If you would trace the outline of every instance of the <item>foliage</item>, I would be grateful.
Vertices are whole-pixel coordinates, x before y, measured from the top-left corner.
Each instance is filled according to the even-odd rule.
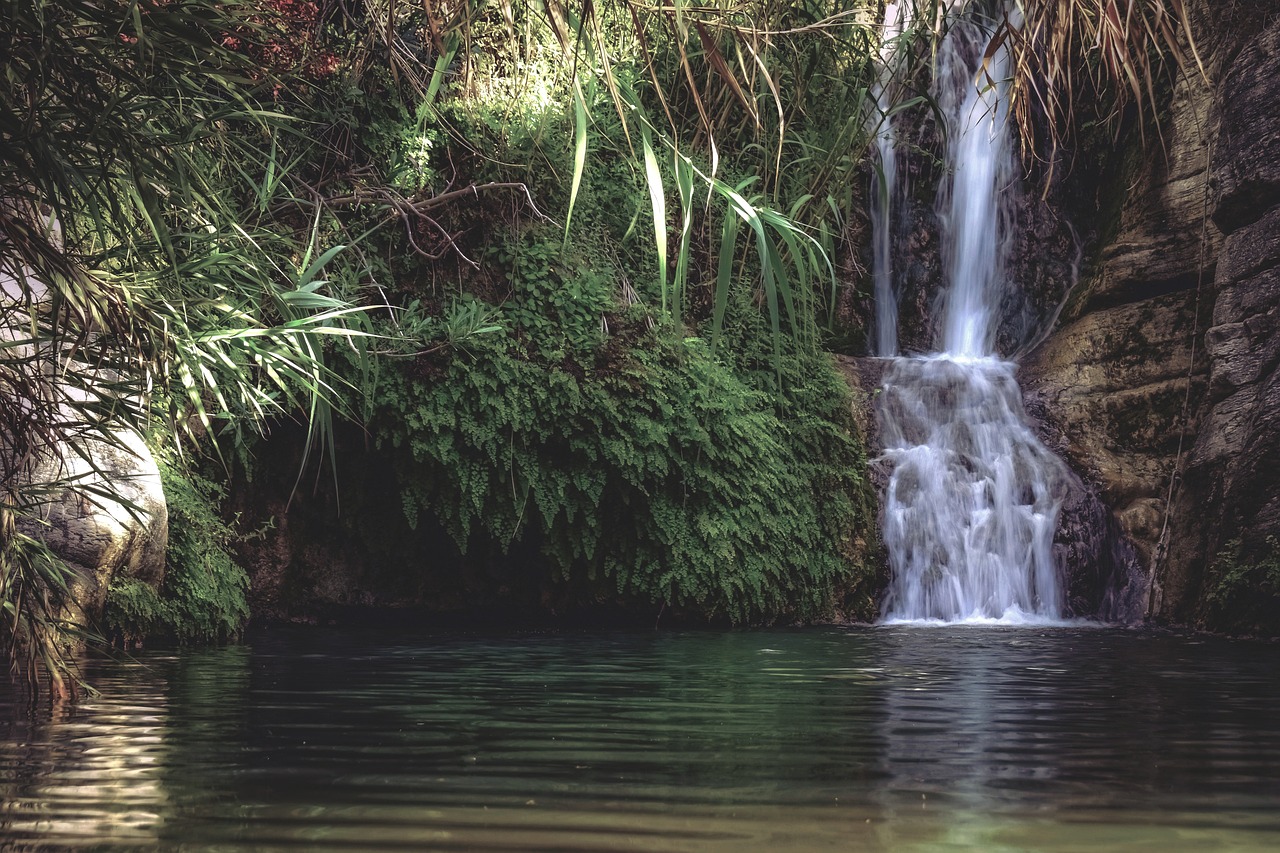
[[[404,457],[397,465],[407,518],[414,524],[425,514],[435,515],[464,551],[482,541],[495,542],[504,550],[519,539],[538,544],[555,577],[595,589],[600,595],[672,605],[694,612],[749,622],[828,615],[840,588],[870,582],[855,537],[870,528],[862,448],[850,437],[847,392],[821,355],[806,347],[787,351],[786,391],[780,396],[754,388],[752,376],[715,357],[703,339],[678,337],[666,325],[649,329],[642,309],[588,301],[577,328],[588,328],[596,311],[610,315],[611,336],[576,343],[573,329],[552,349],[544,339],[528,340],[521,307],[498,309],[505,331],[478,338],[465,353],[425,357],[424,362],[384,376],[374,427],[382,448]],[[756,379],[772,376],[768,345],[755,348]]]
[[[1233,539],[1220,551],[1210,566],[1205,585],[1204,620],[1209,627],[1222,630],[1256,632],[1273,635],[1280,633],[1280,544],[1274,536],[1268,536],[1261,553],[1247,553],[1241,540]]]
[[[531,233],[501,241],[491,253],[490,259],[503,273],[511,288],[511,298],[503,305],[502,319],[523,338],[528,352],[549,363],[560,361],[572,351],[587,350],[601,340],[601,317],[610,307],[610,282],[583,258],[562,252],[561,247],[551,239],[540,240]]]
[[[249,613],[246,597],[249,581],[244,569],[235,562],[231,549],[238,536],[216,512],[224,491],[219,485],[194,473],[165,464],[160,468],[169,516],[169,534],[165,575],[158,589],[135,578],[118,577],[109,589],[105,619],[109,632],[121,636],[127,644],[158,637],[168,637],[184,643],[226,640],[238,636]]]
[[[736,167],[713,164],[650,119],[653,106],[634,55],[611,66],[623,110],[616,109],[607,82],[584,72],[571,79],[564,49],[516,11],[533,31],[510,43],[499,18],[466,19],[475,46],[426,101],[397,103],[389,81],[365,65],[355,93],[338,77],[325,81],[324,156],[295,147],[285,156],[325,167],[305,178],[319,199],[299,206],[349,233],[366,233],[361,258],[387,285],[392,302],[406,306],[385,321],[425,344],[389,347],[395,362],[371,365],[367,416],[385,451],[394,453],[409,519],[436,514],[463,548],[523,541],[540,549],[553,575],[610,595],[751,621],[827,613],[842,586],[865,581],[864,539],[871,526],[861,448],[849,433],[846,392],[815,344],[812,290],[830,271],[807,230],[769,205],[766,192]],[[652,209],[659,196],[678,218],[674,231]],[[397,31],[411,30],[417,7],[405,7]],[[663,259],[656,248],[666,240],[674,250]],[[639,141],[648,133],[650,169]]]
[[[289,205],[356,235],[391,226],[404,230],[408,252],[387,255],[393,274],[415,275],[409,267],[455,260],[476,270],[482,263],[472,242],[480,221],[546,219],[539,206],[556,212],[567,246],[583,227],[622,217],[607,226],[634,273],[635,289],[680,322],[697,321],[705,309],[722,312],[731,286],[762,287],[774,330],[799,332],[813,323],[815,296],[833,305],[834,277],[830,258],[842,242],[868,132],[865,116],[873,41],[869,7],[847,10],[828,0],[667,8],[632,4],[495,3],[467,1],[451,5],[366,3],[358,14],[370,26],[331,26],[310,50],[349,56],[338,71],[319,82],[315,95],[286,92],[318,125],[312,138],[290,141],[286,160],[303,164],[284,180],[292,186]]]
[[[37,683],[42,675],[49,679],[51,694],[60,696],[72,693],[79,682],[75,669],[62,660],[67,644],[85,635],[81,626],[71,620],[70,586],[74,578],[72,570],[39,539],[25,534],[16,529],[14,512],[0,512],[0,531],[4,544],[0,551],[0,603],[4,607],[0,627],[5,633],[11,677],[24,679],[30,683]]]
[[[70,487],[91,502],[120,502],[108,489],[90,494],[77,482],[46,483],[39,474],[70,454],[93,462],[93,442],[115,443],[120,429],[145,430],[155,399],[173,403],[165,413],[174,432],[240,438],[243,429],[300,407],[322,433],[332,405],[341,401],[324,358],[325,338],[357,339],[352,306],[326,294],[322,271],[341,249],[320,250],[315,229],[278,228],[263,220],[281,186],[276,140],[289,124],[260,101],[257,89],[273,90],[249,57],[228,47],[228,32],[250,40],[259,29],[245,4],[215,0],[72,0],[56,3],[3,0],[0,5],[0,279],[4,289],[0,312],[0,526],[12,530],[18,517],[34,518],[48,495]],[[56,590],[56,578],[43,568],[45,556],[8,535],[0,544],[0,560],[11,567],[23,562],[30,587],[0,589],[2,645],[11,660],[34,657],[57,670],[67,664],[58,637],[70,615],[34,607],[38,584]]]

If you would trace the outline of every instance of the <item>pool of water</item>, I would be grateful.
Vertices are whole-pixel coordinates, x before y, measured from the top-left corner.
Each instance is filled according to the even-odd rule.
[[[96,662],[89,673],[102,694],[51,718],[33,720],[0,692],[0,847],[7,849],[114,849],[599,851],[1280,850],[1280,645],[1096,628],[974,627],[970,626],[496,637],[411,637],[314,629],[267,632],[240,646]]]

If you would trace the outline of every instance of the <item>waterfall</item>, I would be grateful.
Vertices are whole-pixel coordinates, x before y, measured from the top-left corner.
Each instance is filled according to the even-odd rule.
[[[885,621],[962,621],[1045,622],[1063,618],[1064,595],[1053,548],[1057,519],[1068,483],[1066,466],[1039,442],[1027,424],[1013,364],[996,356],[995,348],[1011,217],[1005,205],[1016,168],[1006,97],[1007,57],[1001,51],[990,57],[984,72],[982,57],[993,27],[975,3],[955,17],[939,49],[934,94],[946,120],[947,176],[938,192],[937,216],[941,233],[945,280],[940,352],[924,357],[893,359],[886,371],[876,413],[887,460],[892,466],[885,499],[883,531],[893,577],[884,604]]]
[[[902,64],[902,36],[914,17],[914,7],[910,0],[890,0],[886,5],[880,52],[880,73],[873,89],[877,111],[873,116],[878,167],[873,176],[871,215],[873,240],[873,292],[876,309],[875,320],[875,354],[887,357],[896,356],[898,350],[897,337],[898,313],[892,266],[892,220],[897,180],[897,140],[892,111],[896,97],[894,79]]]
[[[971,19],[955,22],[940,48],[934,84],[936,98],[947,121],[947,179],[939,190],[938,213],[947,280],[942,337],[943,351],[957,356],[978,357],[993,354],[1001,291],[1005,285],[1004,270],[1009,241],[1008,217],[1000,202],[1016,175],[1007,105],[1007,52],[999,49],[983,71],[982,58],[991,33],[988,28]]]

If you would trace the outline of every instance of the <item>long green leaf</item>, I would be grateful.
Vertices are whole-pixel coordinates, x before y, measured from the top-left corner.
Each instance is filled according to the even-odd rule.
[[[655,246],[657,253],[662,312],[666,315],[668,308],[667,238],[665,195],[660,169],[653,149],[650,130],[647,122],[641,119],[642,143],[646,176],[650,197],[654,228]]]
[[[299,278],[299,286],[305,286],[312,282],[320,271],[339,254],[346,249],[346,246],[339,244],[328,249],[306,268]]]
[[[673,314],[677,323],[682,322],[683,308],[686,298],[687,281],[690,259],[690,244],[692,232],[693,210],[693,168],[686,158],[677,152],[674,156],[674,168],[681,205],[681,229],[675,276],[673,287]]]
[[[733,269],[735,257],[737,237],[741,220],[739,214],[733,209],[728,209],[725,214],[719,242],[715,297],[713,315],[712,347],[715,347],[722,333],[725,315],[733,279]]]
[[[571,189],[566,218],[563,242],[567,247],[569,231],[573,213],[585,168],[587,149],[587,113],[585,101],[579,79],[575,76],[573,83],[575,122],[575,143],[574,166],[571,184]]]
[[[444,81],[448,67],[456,55],[461,44],[461,40],[457,32],[452,32],[446,37],[445,50],[438,55],[421,106],[426,115],[434,115],[434,101]]]

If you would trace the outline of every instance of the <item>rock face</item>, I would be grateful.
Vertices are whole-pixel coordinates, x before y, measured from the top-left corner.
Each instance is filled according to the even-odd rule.
[[[61,459],[42,458],[13,472],[23,502],[30,502],[16,522],[20,532],[42,541],[74,570],[69,599],[73,611],[64,616],[78,623],[91,623],[101,615],[111,581],[119,572],[157,586],[163,577],[168,536],[168,512],[157,463],[140,435],[123,427],[111,433],[111,441],[85,440],[78,453],[67,447],[60,448]],[[49,290],[29,267],[16,274],[5,264],[0,264],[0,314],[7,322],[0,325],[0,350],[21,370],[29,369],[34,362],[24,362],[32,352],[24,326],[34,305],[42,311],[50,298]],[[85,432],[75,427],[83,422],[66,401],[84,398],[86,391],[62,385],[50,377],[45,386],[51,399],[65,401],[57,406],[69,432]],[[49,222],[53,244],[61,246],[61,226],[56,219]],[[13,386],[4,383],[0,393],[12,393]],[[10,396],[28,402],[32,396]],[[0,212],[7,205],[0,199]]]
[[[73,453],[61,463],[46,462],[34,475],[35,482],[66,482],[46,504],[19,519],[18,526],[26,534],[42,540],[75,571],[70,598],[81,612],[68,615],[78,620],[94,620],[101,614],[111,580],[119,574],[157,585],[163,578],[168,532],[167,509],[157,464],[140,436],[130,430],[116,433],[117,446],[96,442],[88,448],[98,470]],[[135,507],[91,495],[108,489]]]
[[[364,432],[350,424],[339,423],[335,431],[335,472],[309,473],[296,488],[306,436],[294,427],[280,424],[258,449],[251,476],[239,471],[230,490],[230,509],[238,515],[245,529],[271,527],[270,535],[238,542],[238,560],[250,574],[249,604],[254,620],[313,622],[403,619],[419,624],[474,629],[477,624],[495,627],[530,624],[540,600],[539,572],[529,570],[539,558],[536,545],[517,541],[509,553],[500,555],[476,541],[464,556],[444,529],[425,516],[416,527],[409,524],[391,455],[371,447]]]
[[[1221,131],[1212,158],[1213,221],[1225,233],[1214,280],[1214,299],[1203,340],[1209,368],[1207,388],[1201,402],[1201,428],[1187,460],[1183,485],[1174,505],[1174,526],[1167,561],[1158,577],[1162,584],[1162,612],[1179,621],[1204,618],[1203,597],[1215,579],[1204,572],[1234,539],[1241,541],[1245,561],[1256,561],[1275,549],[1266,539],[1280,534],[1280,254],[1280,21],[1273,15],[1270,25],[1250,37],[1223,74],[1216,106]],[[1213,627],[1276,631],[1280,626],[1223,624],[1212,618]]]
[[[1241,539],[1247,552],[1262,553],[1268,535],[1280,534],[1280,218],[1280,25],[1274,3],[1209,4],[1188,3],[1208,79],[1188,74],[1175,87],[1163,126],[1165,152],[1151,144],[1123,178],[1124,193],[1109,237],[1105,221],[1095,236],[1093,259],[1052,335],[1024,363],[1023,378],[1029,409],[1039,417],[1049,438],[1098,494],[1134,547],[1138,563],[1155,581],[1146,607],[1153,618],[1182,623],[1204,623],[1205,569],[1231,540]],[[1218,624],[1222,628],[1254,630],[1259,626]]]

